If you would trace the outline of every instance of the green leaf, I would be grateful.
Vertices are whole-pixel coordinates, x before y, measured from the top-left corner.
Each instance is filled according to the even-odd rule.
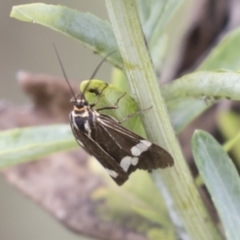
[[[205,60],[199,67],[198,70],[202,71],[205,70],[209,70],[211,71],[221,69],[226,69],[234,71],[236,71],[240,70],[240,56],[236,50],[240,48],[240,28],[237,29],[231,32],[213,49],[209,55]]]
[[[176,9],[180,4],[180,3],[184,1],[174,0],[161,0],[163,1],[153,0],[148,1],[142,0],[138,0],[138,7],[139,13],[146,38],[149,39],[155,39],[155,42],[160,37],[167,23]]]
[[[217,209],[224,227],[226,235],[228,239],[238,239],[240,235],[240,182],[239,175],[236,169],[231,160],[222,148],[211,135],[203,131],[198,130],[194,133],[192,141],[192,146],[194,158],[200,173],[209,191],[213,201]]]
[[[199,99],[187,98],[181,98],[179,99],[175,99],[167,101],[167,106],[168,110],[171,120],[173,126],[177,134],[181,132],[192,120],[199,116],[201,112],[198,110],[202,109],[203,112],[206,108],[206,104],[203,100]]]
[[[102,56],[106,56],[106,55],[114,50],[117,50],[118,48],[109,22],[102,20],[90,13],[82,13],[76,10],[71,9],[64,6],[59,6],[49,5],[41,3],[34,3],[30,4],[15,6],[13,7],[10,16],[22,21],[41,24],[54,30],[62,33],[75,39],[79,41],[94,51]],[[120,55],[117,53],[109,56],[108,61],[114,65],[118,67],[122,68],[122,61]]]
[[[167,85],[163,87],[163,94],[166,101],[187,97],[187,98],[192,97],[196,98],[203,97],[218,99],[224,98],[229,99],[236,100],[240,100],[240,72],[207,72],[197,72],[186,75]]]
[[[126,74],[121,70],[117,68],[113,68],[112,73],[112,81],[111,83],[117,88],[125,92],[130,93],[130,90],[128,80]]]
[[[167,48],[168,38],[164,31],[172,16],[175,11],[184,0],[161,0],[163,1],[155,0],[148,0],[150,1],[142,0],[138,0],[138,9],[142,25],[143,30],[150,50],[152,59],[156,70],[159,70],[159,66],[160,66],[167,53]]]
[[[108,106],[114,106],[117,102],[120,97],[123,96],[120,100],[118,104],[118,108],[115,110],[105,110],[100,112],[111,116],[115,118],[119,121],[123,121],[126,117],[128,119],[122,123],[123,126],[140,135],[144,137],[145,133],[141,120],[140,115],[138,114],[132,117],[128,115],[130,115],[139,112],[139,109],[137,104],[133,98],[125,92],[124,92],[113,85],[112,84],[108,84],[100,80],[93,79],[85,95],[85,96],[89,103],[95,103],[100,93],[104,89],[102,93],[98,103],[95,108],[100,108]],[[81,83],[80,87],[81,93],[86,85],[90,81],[86,80]]]
[[[211,106],[212,103],[222,98],[230,99],[235,100],[240,100],[240,72],[228,72],[224,71],[220,72],[203,72],[197,72],[186,75],[176,80],[169,84],[162,87],[162,92],[168,107],[168,108],[175,130],[179,133],[183,128],[204,111]]]
[[[0,133],[0,168],[3,168],[17,164],[22,163],[36,159],[56,152],[69,150],[78,147],[74,139],[69,125],[54,125],[52,126],[34,127],[20,128],[4,131]]]
[[[84,13],[62,6],[57,6],[40,3],[35,3],[31,4],[27,4],[13,7],[10,16],[22,21],[36,23],[43,25],[73,38],[79,41],[94,51],[102,56],[106,56],[110,52],[119,48],[118,47],[109,22],[102,20],[90,13]],[[146,12],[145,7],[148,6],[150,11],[154,10],[154,14],[148,15],[148,19],[144,18],[143,27],[148,40],[153,59],[157,60],[153,62],[158,62],[164,51],[167,41],[166,37],[161,37],[163,29],[175,10],[179,4],[179,0],[175,0],[160,2],[155,0],[146,5],[143,0],[139,5],[140,12]],[[122,60],[119,54],[114,54],[109,57],[108,61],[117,67],[122,68]]]

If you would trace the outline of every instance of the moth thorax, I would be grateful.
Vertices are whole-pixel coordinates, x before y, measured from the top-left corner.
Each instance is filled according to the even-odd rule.
[[[81,107],[83,108],[79,108],[75,106],[74,107],[74,108],[72,112],[73,117],[75,117],[88,118],[90,114],[90,111],[87,106]]]

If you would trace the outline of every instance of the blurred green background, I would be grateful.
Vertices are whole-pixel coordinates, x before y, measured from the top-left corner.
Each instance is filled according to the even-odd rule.
[[[39,25],[21,22],[9,17],[10,12],[13,5],[17,5],[31,3],[31,1],[8,0],[10,1],[1,1],[0,6],[0,80],[1,84],[0,91],[0,101],[5,100],[13,102],[15,104],[22,104],[28,101],[22,92],[16,80],[16,74],[19,70],[23,70],[38,73],[44,73],[52,75],[62,76],[59,64],[52,45],[53,42],[57,47],[69,78],[78,81],[89,78],[101,58],[91,52],[76,41]],[[15,189],[7,184],[0,175],[0,240],[28,240],[32,239],[37,240],[54,240],[56,239],[61,240],[66,239],[70,240],[79,239],[83,239],[64,228],[34,203],[27,199],[19,192]],[[103,19],[107,19],[107,15],[104,3],[104,1],[88,0],[69,0],[67,1],[60,0],[56,1],[45,1],[45,3],[65,5],[83,12],[91,12]],[[97,75],[98,79],[110,80],[110,65],[104,64]]]

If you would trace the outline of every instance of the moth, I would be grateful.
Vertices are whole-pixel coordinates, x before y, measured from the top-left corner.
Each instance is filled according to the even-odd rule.
[[[91,83],[91,79],[93,79],[100,66],[111,53],[106,56],[99,64],[95,70],[90,80],[81,93],[75,95],[64,70],[57,51],[55,47],[56,53],[62,69],[66,81],[73,95],[71,101],[73,105],[73,109],[69,116],[71,129],[78,144],[87,152],[98,160],[112,178],[119,186],[125,183],[128,179],[130,174],[136,170],[141,169],[150,171],[154,169],[172,166],[174,163],[173,159],[169,153],[159,146],[141,137],[120,125],[120,123],[114,118],[108,115],[101,113],[101,111],[108,109],[115,109],[118,107],[118,103],[124,95],[121,96],[113,106],[108,106],[96,109],[95,106],[98,103],[89,104],[85,97],[85,94]],[[101,92],[96,92],[96,95],[101,95],[104,90],[104,87]]]

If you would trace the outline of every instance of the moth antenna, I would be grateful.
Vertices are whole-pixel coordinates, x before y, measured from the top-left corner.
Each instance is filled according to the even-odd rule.
[[[83,97],[84,99],[84,95],[91,82],[91,81],[95,76],[97,73],[99,69],[108,57],[117,51],[118,50],[115,50],[111,52],[105,56],[97,66],[94,71],[90,78],[89,77],[89,81],[85,87],[81,95],[81,99]]]
[[[53,42],[53,46],[55,50],[55,52],[57,56],[60,66],[66,82],[67,82],[68,85],[71,93],[72,93],[73,97],[75,100],[76,102],[77,100],[75,94],[71,85],[70,84],[69,80],[64,69],[63,65],[58,52],[56,47],[54,43]]]

